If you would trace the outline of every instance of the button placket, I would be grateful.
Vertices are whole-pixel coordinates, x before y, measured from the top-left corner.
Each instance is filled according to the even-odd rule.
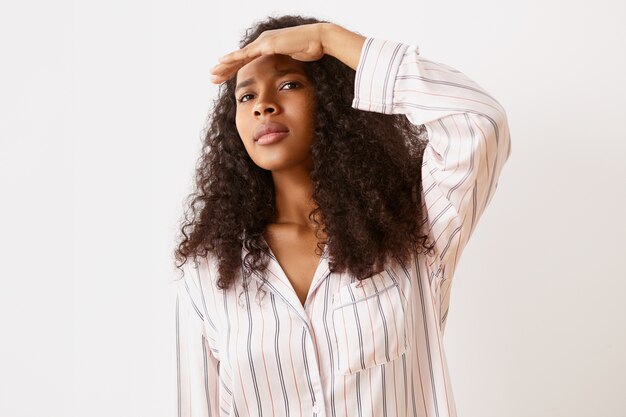
[[[321,417],[322,415],[324,396],[323,388],[321,378],[319,363],[319,359],[316,351],[314,356],[312,356],[311,361],[315,363],[315,366],[311,367],[312,371],[310,375],[311,375],[311,381],[315,394],[315,399],[312,405],[312,411],[316,417]],[[311,344],[314,350],[316,350],[316,344],[312,334],[307,327],[306,333]],[[314,326],[311,322],[309,326]]]

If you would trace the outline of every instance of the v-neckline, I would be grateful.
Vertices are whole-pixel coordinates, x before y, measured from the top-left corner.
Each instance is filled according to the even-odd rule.
[[[300,307],[305,308],[310,295],[316,288],[319,280],[318,275],[324,264],[327,257],[328,245],[328,241],[324,246],[324,248],[312,277],[304,304],[302,304],[296,292],[296,291],[283,268],[278,261],[278,259],[263,235],[261,233],[261,238],[262,238],[269,251],[270,257],[272,262],[282,277],[280,277],[284,284],[290,287],[296,300],[297,300]]]

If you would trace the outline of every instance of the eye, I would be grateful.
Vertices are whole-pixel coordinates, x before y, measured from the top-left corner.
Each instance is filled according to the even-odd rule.
[[[244,95],[240,97],[238,101],[241,102],[245,102],[248,100],[244,100],[244,98],[251,95],[252,94],[244,94]]]
[[[296,86],[295,88],[299,87],[301,85],[299,82],[293,81],[289,81],[282,84],[281,88],[288,85],[292,85]],[[244,100],[246,96],[250,96],[253,95],[248,93],[241,96],[238,100],[238,102],[243,103],[248,101],[249,100]],[[290,90],[294,88],[288,88]]]
[[[289,81],[285,83],[284,82],[283,86],[289,85],[293,85],[300,86],[300,84],[298,82],[294,81]],[[289,89],[291,89],[290,87]]]

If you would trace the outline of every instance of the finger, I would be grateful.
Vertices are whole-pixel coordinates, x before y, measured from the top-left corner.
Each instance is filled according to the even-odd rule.
[[[218,61],[223,64],[230,64],[235,63],[239,61],[247,61],[247,63],[261,54],[251,44],[247,46],[238,50],[234,51],[219,58]]]
[[[240,67],[240,64],[219,64],[210,69],[210,73],[214,75],[223,76],[225,76],[231,74],[234,70],[236,71],[235,67],[236,68]]]
[[[218,59],[219,63],[210,69],[212,82],[219,83],[224,81],[230,78],[242,67],[262,54],[254,51],[259,49],[254,47],[251,43],[250,45],[225,55]]]
[[[219,64],[210,70],[211,74],[211,80],[215,83],[219,83],[229,79],[234,75],[241,66],[242,65],[229,65]]]
[[[212,83],[217,84],[221,83],[229,79],[230,77],[221,74],[219,75],[211,75],[210,78]]]
[[[227,79],[231,77],[236,71],[236,67],[230,66],[226,66],[221,64],[211,69],[211,76],[214,78],[218,78]]]
[[[221,73],[224,71],[225,67],[223,64],[217,64],[210,69],[210,73],[216,75]]]

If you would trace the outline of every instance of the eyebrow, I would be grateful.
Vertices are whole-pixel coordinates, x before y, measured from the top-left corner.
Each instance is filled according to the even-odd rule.
[[[276,75],[283,75],[293,73],[297,73],[306,76],[306,74],[302,70],[295,68],[286,68],[288,69],[280,70],[275,70],[274,73]],[[237,84],[235,91],[236,92],[240,89],[256,83],[256,78],[252,77]]]

